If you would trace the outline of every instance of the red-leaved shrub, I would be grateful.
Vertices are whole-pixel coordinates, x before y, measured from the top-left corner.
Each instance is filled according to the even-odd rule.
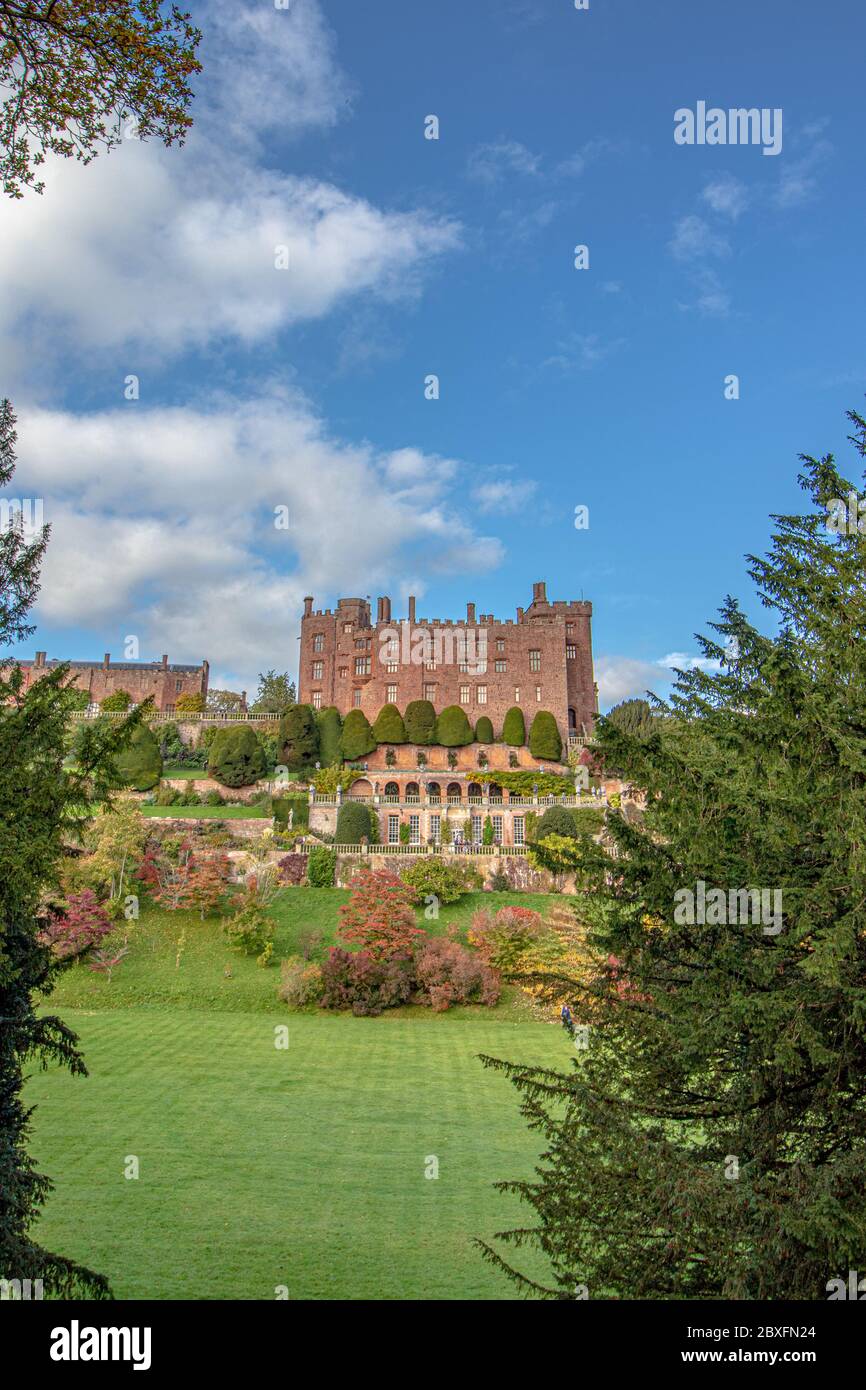
[[[277,865],[280,884],[286,885],[300,885],[306,875],[307,869],[307,855],[294,853],[282,857]]]
[[[473,953],[455,941],[441,937],[430,939],[421,946],[415,958],[416,980],[421,1003],[429,1004],[436,1012],[446,1011],[452,1004],[479,1003],[488,1006],[496,1005],[500,996],[500,978],[498,973]]]
[[[321,1006],[327,1009],[351,1009],[356,1016],[377,1016],[387,1009],[408,1002],[413,990],[413,961],[410,955],[393,955],[386,959],[376,959],[367,951],[352,953],[333,947],[322,967],[323,990],[320,1001]]]
[[[54,916],[38,936],[40,944],[50,947],[53,956],[58,959],[70,959],[82,954],[99,943],[113,928],[112,920],[91,889],[68,895],[65,911]]]

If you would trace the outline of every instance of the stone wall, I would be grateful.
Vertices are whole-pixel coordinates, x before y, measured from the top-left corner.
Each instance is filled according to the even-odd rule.
[[[210,664],[205,660],[199,666],[169,664],[167,655],[158,662],[128,662],[112,663],[109,653],[99,662],[70,661],[70,675],[75,686],[88,693],[92,704],[98,704],[107,696],[124,689],[136,704],[151,696],[157,711],[170,714],[181,694],[200,694],[207,697]],[[20,661],[26,687],[63,663],[55,659],[47,660],[45,652],[37,652],[34,661]]]

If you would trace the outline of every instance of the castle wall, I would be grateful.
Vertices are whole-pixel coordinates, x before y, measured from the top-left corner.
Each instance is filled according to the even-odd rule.
[[[450,704],[462,705],[473,728],[481,716],[488,715],[498,737],[508,708],[521,706],[528,730],[539,709],[553,713],[564,739],[569,731],[591,733],[597,711],[591,644],[591,604],[587,602],[548,602],[544,583],[535,584],[532,604],[513,621],[496,620],[492,615],[475,615],[475,606],[469,603],[465,621],[416,620],[414,599],[410,598],[408,618],[392,621],[390,598],[380,598],[375,622],[365,599],[340,599],[335,610],[313,611],[313,598],[306,598],[301,627],[299,700],[320,707],[335,705],[344,716],[353,707],[361,708],[372,723],[384,703],[395,703],[403,713],[412,700],[430,699],[437,712]]]
[[[112,663],[107,653],[102,662],[70,662],[70,676],[77,687],[88,692],[92,704],[98,704],[107,696],[121,689],[126,690],[137,705],[151,695],[157,712],[172,713],[178,698],[183,694],[201,694],[207,698],[209,665],[206,660],[198,666],[169,664],[165,655],[159,663],[133,662]],[[34,661],[19,661],[24,675],[25,688],[29,688],[33,683],[63,663],[56,660],[47,661],[44,652],[38,652]]]

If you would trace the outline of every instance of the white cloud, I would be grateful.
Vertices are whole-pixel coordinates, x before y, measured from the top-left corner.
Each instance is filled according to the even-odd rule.
[[[599,687],[600,706],[603,712],[626,699],[645,698],[648,691],[665,698],[674,679],[674,668],[685,670],[702,669],[708,671],[720,670],[719,662],[682,652],[671,652],[663,657],[650,661],[620,656],[597,656],[595,660],[595,677]]]
[[[510,173],[533,177],[541,172],[541,159],[520,142],[505,140],[481,145],[471,152],[467,162],[467,173],[469,177],[487,185],[495,185]]]
[[[506,514],[518,512],[528,501],[537,489],[537,482],[529,480],[516,482],[505,479],[501,479],[479,484],[473,489],[472,496],[482,513],[499,513]]]
[[[38,614],[41,624],[98,630],[115,650],[129,633],[139,636],[142,654],[169,652],[173,660],[208,660],[250,690],[258,670],[276,663],[294,669],[298,618],[306,592],[331,603],[335,596],[401,588],[406,576],[490,571],[504,558],[500,541],[475,532],[453,487],[466,466],[409,449],[385,453],[334,438],[302,397],[273,389],[254,400],[214,399],[193,408],[151,408],[131,403],[127,409],[83,415],[21,408],[19,424],[19,480],[28,495],[43,497],[52,535],[45,562]],[[287,507],[291,529],[275,529],[274,508]]]
[[[705,185],[702,195],[703,199],[713,211],[736,221],[749,206],[750,198],[745,183],[731,175],[723,175]]]
[[[675,225],[674,234],[669,245],[670,252],[677,260],[688,261],[711,256],[725,257],[730,253],[730,246],[726,239],[714,231],[705,220],[693,213],[680,219]]]

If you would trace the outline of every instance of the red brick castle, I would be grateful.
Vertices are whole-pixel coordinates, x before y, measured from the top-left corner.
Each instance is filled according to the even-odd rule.
[[[556,718],[562,737],[591,734],[598,709],[591,645],[591,602],[581,601],[548,601],[545,582],[537,582],[528,609],[517,608],[516,619],[498,620],[491,614],[476,616],[474,604],[468,602],[465,620],[417,619],[415,597],[408,598],[408,618],[392,621],[390,597],[379,597],[374,625],[369,599],[341,598],[335,609],[313,611],[313,596],[305,597],[301,631],[299,701],[321,708],[334,705],[344,716],[351,708],[361,708],[372,723],[384,703],[396,704],[402,713],[412,700],[428,699],[438,712],[452,703],[464,707],[471,724],[487,714],[498,738],[508,708],[520,706],[528,728],[538,710],[549,710]]]

